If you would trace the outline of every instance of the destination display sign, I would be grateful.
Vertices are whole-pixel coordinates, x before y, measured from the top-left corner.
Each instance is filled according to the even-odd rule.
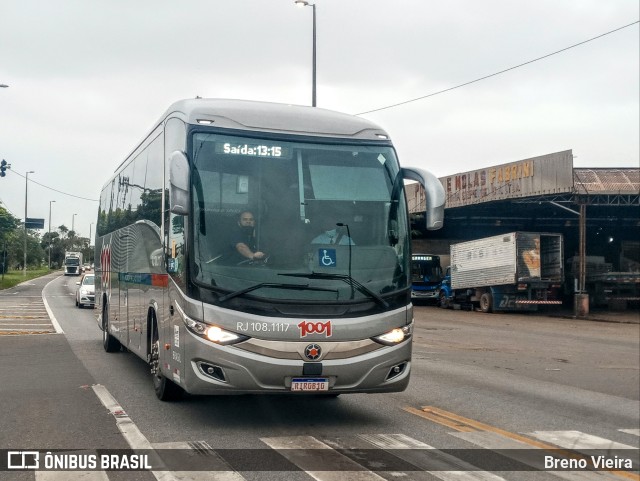
[[[215,151],[218,154],[235,155],[255,157],[278,158],[282,158],[287,159],[291,157],[290,148],[280,145],[264,143],[259,144],[255,143],[227,142],[221,142],[216,144]]]

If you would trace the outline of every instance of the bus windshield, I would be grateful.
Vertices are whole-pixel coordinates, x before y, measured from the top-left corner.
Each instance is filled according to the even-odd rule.
[[[440,264],[440,260],[439,256],[417,254],[412,256],[411,269],[411,277],[413,285],[430,284],[439,284],[442,280],[442,270]]]
[[[409,245],[406,207],[402,178],[393,148],[387,145],[300,142],[231,136],[214,133],[195,132],[191,138],[192,180],[192,209],[191,222],[193,254],[190,264],[194,281],[199,285],[213,290],[221,303],[228,299],[250,297],[258,300],[339,302],[373,301],[384,306],[383,296],[409,288]],[[248,245],[252,252],[265,253],[261,259],[249,259],[237,250],[240,243]]]

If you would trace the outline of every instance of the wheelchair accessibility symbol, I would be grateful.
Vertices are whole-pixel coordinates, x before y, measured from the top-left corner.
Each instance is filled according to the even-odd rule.
[[[318,257],[319,259],[319,267],[336,267],[336,249],[319,249]]]

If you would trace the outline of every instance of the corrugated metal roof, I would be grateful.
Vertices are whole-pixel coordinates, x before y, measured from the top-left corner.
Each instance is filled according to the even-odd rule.
[[[640,169],[626,168],[574,168],[574,186],[577,193],[585,194],[636,194],[640,193]]]

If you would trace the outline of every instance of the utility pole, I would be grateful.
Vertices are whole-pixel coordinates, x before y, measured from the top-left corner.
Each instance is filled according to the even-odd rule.
[[[315,107],[317,106],[316,92],[316,63],[317,65],[316,52],[316,5],[308,2],[307,0],[295,0],[294,3],[299,7],[303,7],[308,6],[312,7],[312,106]]]
[[[57,201],[53,200],[51,202],[50,200],[49,215],[49,221],[48,225],[49,229],[49,253],[48,266],[50,270],[51,268],[51,205]]]
[[[31,173],[35,173],[35,171],[27,171],[25,177],[25,201],[24,224],[23,222],[24,230],[24,244],[23,267],[23,277],[26,277],[27,261],[27,230],[26,226],[27,220],[28,191],[28,175]]]
[[[91,244],[92,230],[92,226],[94,225],[93,221],[91,224],[90,222],[89,240],[89,264],[93,263],[92,258]]]

